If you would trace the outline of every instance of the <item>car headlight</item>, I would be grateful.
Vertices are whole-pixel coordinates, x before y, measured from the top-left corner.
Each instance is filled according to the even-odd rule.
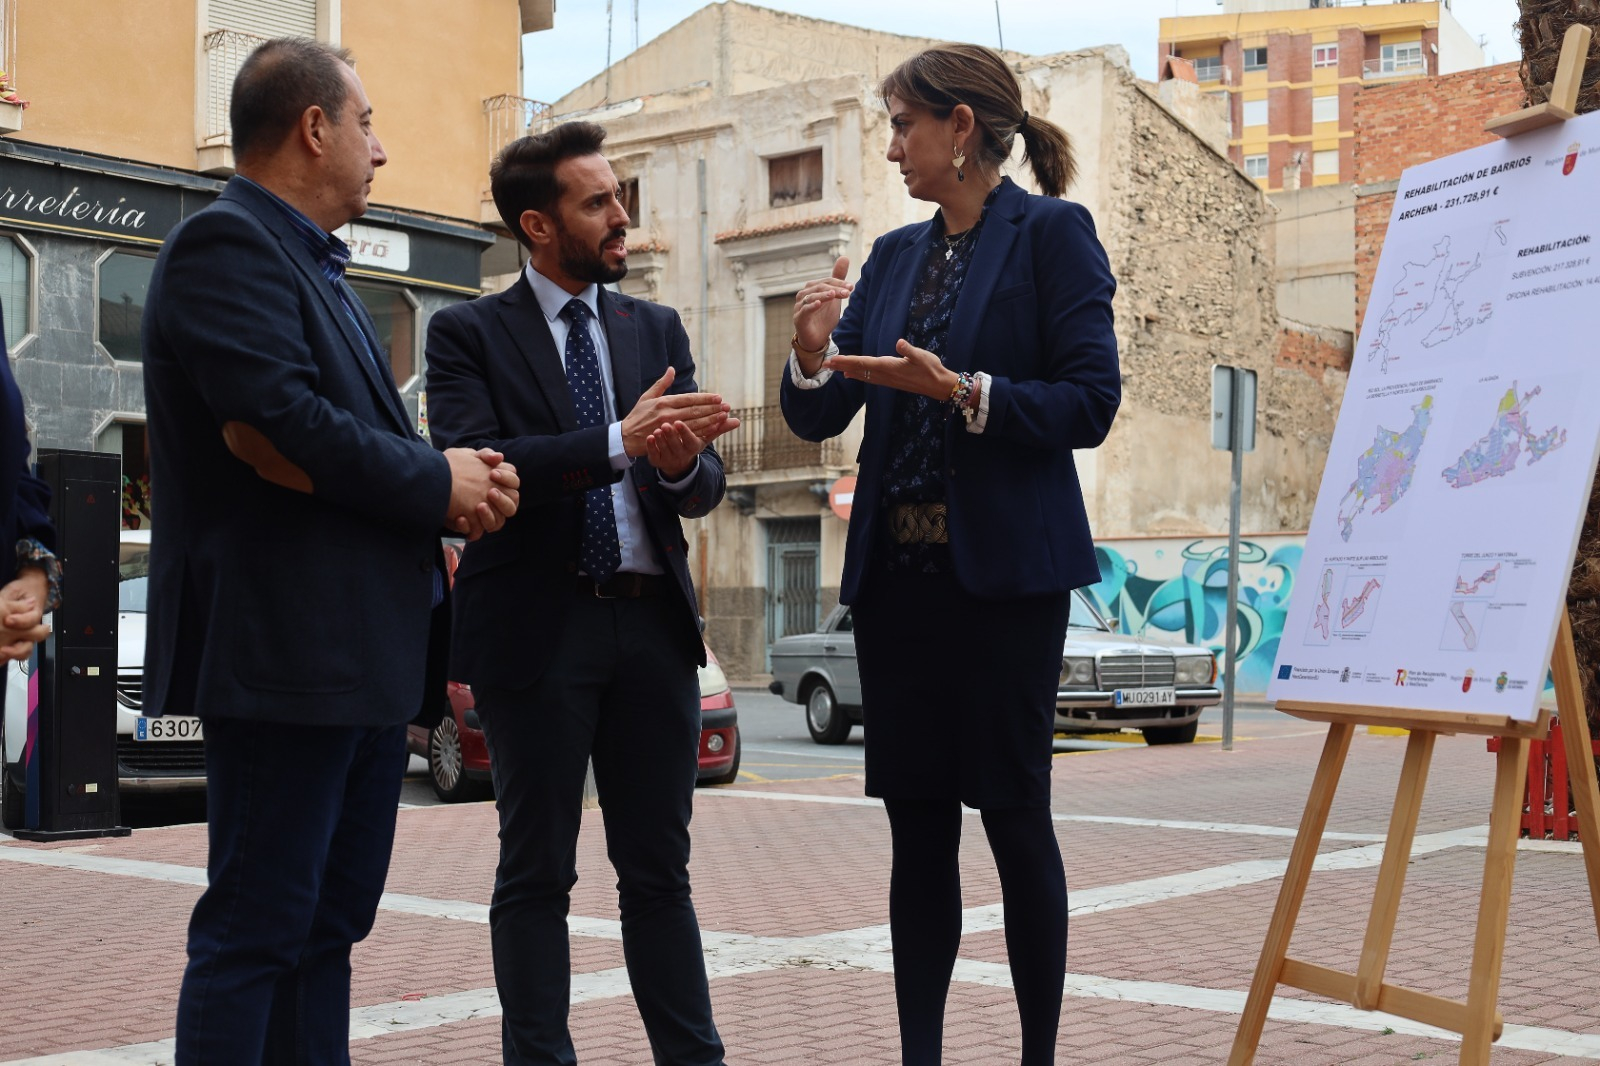
[[[1178,683],[1208,685],[1215,677],[1215,657],[1209,654],[1196,656],[1181,656],[1177,658],[1175,668],[1175,679]]]
[[[698,668],[698,679],[701,697],[703,698],[723,693],[729,689],[729,684],[723,671],[716,662],[709,662],[704,666]]]
[[[1092,684],[1094,680],[1094,659],[1090,657],[1064,657],[1062,661],[1062,669],[1060,677],[1061,684],[1068,685],[1083,685]]]

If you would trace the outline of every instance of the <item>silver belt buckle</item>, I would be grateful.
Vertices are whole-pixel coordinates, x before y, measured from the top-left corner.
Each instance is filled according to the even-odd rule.
[[[601,591],[602,583],[594,580],[591,576],[590,580],[594,583],[594,597],[604,600],[609,599],[615,599],[620,597],[605,594]]]

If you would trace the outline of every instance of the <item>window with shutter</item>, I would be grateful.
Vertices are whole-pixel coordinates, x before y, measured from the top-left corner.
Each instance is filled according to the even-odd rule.
[[[230,30],[268,38],[287,36],[316,37],[317,0],[209,0],[209,30]]]

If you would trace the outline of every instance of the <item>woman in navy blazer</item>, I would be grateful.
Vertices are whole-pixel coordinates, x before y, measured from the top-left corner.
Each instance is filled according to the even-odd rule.
[[[4,345],[0,338],[0,663],[30,656],[34,645],[49,634],[41,616],[59,604],[59,569],[53,553],[54,534],[48,515],[49,487],[32,474],[28,460],[30,451],[21,396],[14,379]]]
[[[1003,889],[1007,947],[1022,1024],[1022,1063],[1053,1063],[1063,988],[1067,917],[1065,876],[1049,808],[1054,707],[1071,590],[1099,579],[1072,451],[1102,443],[1120,402],[1120,382],[1112,315],[1113,280],[1087,211],[1059,198],[1074,170],[1065,132],[1025,112],[1016,78],[997,53],[974,45],[933,48],[903,63],[880,86],[892,127],[888,159],[898,165],[910,195],[939,205],[933,219],[881,236],[853,287],[840,258],[831,277],[807,284],[796,297],[794,349],[780,394],[785,417],[798,436],[816,442],[842,433],[863,405],[867,416],[840,595],[853,608],[866,723],[866,792],[884,798],[893,839],[890,914],[904,1063],[939,1063],[944,1005],[962,930],[958,855],[962,803],[980,809]],[[1029,194],[1000,174],[1019,135],[1043,196]]]

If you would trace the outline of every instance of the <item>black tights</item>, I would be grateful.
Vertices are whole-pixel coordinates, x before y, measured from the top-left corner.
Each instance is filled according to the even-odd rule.
[[[961,896],[958,853],[963,815],[958,801],[885,800],[894,844],[889,906],[903,1066],[938,1066],[941,1060],[945,1003],[961,936]],[[1007,950],[1022,1028],[1022,1066],[1046,1066],[1053,1063],[1063,992],[1067,935],[1067,894],[1062,861],[1048,807],[983,810],[982,820],[1002,885]]]

